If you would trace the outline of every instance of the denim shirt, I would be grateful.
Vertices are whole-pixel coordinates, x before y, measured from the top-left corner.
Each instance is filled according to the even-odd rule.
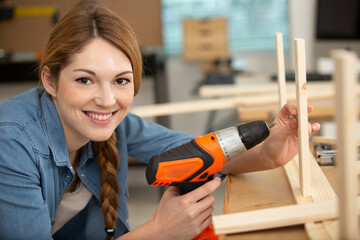
[[[3,103],[0,108],[0,239],[105,239],[106,235],[99,194],[101,186],[96,154],[94,154],[91,141],[81,149],[80,162],[77,171],[81,180],[89,189],[94,194],[86,207],[52,236],[50,232],[51,227],[54,222],[56,210],[63,195],[74,178],[74,170],[70,163],[63,130],[59,116],[49,94],[42,88],[35,88]],[[193,137],[185,133],[171,131],[159,125],[147,122],[139,117],[129,113],[116,129],[117,147],[120,157],[120,164],[117,175],[120,188],[119,197],[118,218],[116,224],[115,238],[129,231],[127,202],[128,190],[126,182],[128,164],[127,160],[129,156],[145,163],[154,155],[189,141]]]

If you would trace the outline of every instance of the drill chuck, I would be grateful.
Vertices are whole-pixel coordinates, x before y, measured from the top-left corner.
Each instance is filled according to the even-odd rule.
[[[229,161],[235,157],[246,151],[245,147],[241,138],[238,130],[236,126],[235,126],[216,131],[214,133],[218,141],[222,151],[225,157],[226,161]]]
[[[265,140],[268,137],[270,133],[269,128],[266,122],[265,121],[257,120],[258,121],[254,121],[243,124],[238,125],[237,127],[240,135],[247,150],[251,149],[251,148]]]
[[[214,132],[225,157],[226,161],[228,161],[241,154],[245,151],[248,150],[261,142],[267,138],[270,132],[266,122],[258,120],[260,121],[254,121],[242,124],[228,128],[220,130]]]

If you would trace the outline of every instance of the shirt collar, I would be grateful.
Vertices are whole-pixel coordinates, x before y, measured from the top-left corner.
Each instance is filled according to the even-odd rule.
[[[95,154],[93,148],[93,142],[91,141],[89,141],[86,145],[81,148],[80,154],[80,158],[79,167],[80,167],[85,164],[85,163],[88,159],[92,159],[93,158]]]
[[[41,104],[43,121],[42,121],[49,144],[50,149],[54,157],[55,163],[59,166],[64,166],[70,164],[69,159],[68,153],[65,140],[64,132],[61,121],[55,106],[51,98],[50,94],[46,92],[44,88],[39,88],[39,92],[41,96],[40,100]]]

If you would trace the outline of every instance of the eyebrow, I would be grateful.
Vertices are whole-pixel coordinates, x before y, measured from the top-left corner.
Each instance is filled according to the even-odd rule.
[[[76,69],[72,72],[82,71],[80,72],[86,72],[92,75],[96,76],[96,73],[92,71],[87,69],[79,68],[80,69]],[[129,70],[128,71],[124,71],[119,73],[114,76],[117,77],[127,74],[133,74],[133,72]]]

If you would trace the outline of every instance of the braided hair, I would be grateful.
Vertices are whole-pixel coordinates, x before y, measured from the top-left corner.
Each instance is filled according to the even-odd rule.
[[[116,176],[117,170],[119,166],[120,160],[116,146],[116,137],[114,132],[111,137],[107,141],[101,142],[94,142],[94,148],[96,153],[98,157],[98,165],[101,172],[100,174],[101,182],[100,198],[102,202],[102,212],[104,216],[106,226],[105,230],[108,234],[106,240],[112,240],[115,229],[115,225],[117,217],[118,198],[119,186]]]

